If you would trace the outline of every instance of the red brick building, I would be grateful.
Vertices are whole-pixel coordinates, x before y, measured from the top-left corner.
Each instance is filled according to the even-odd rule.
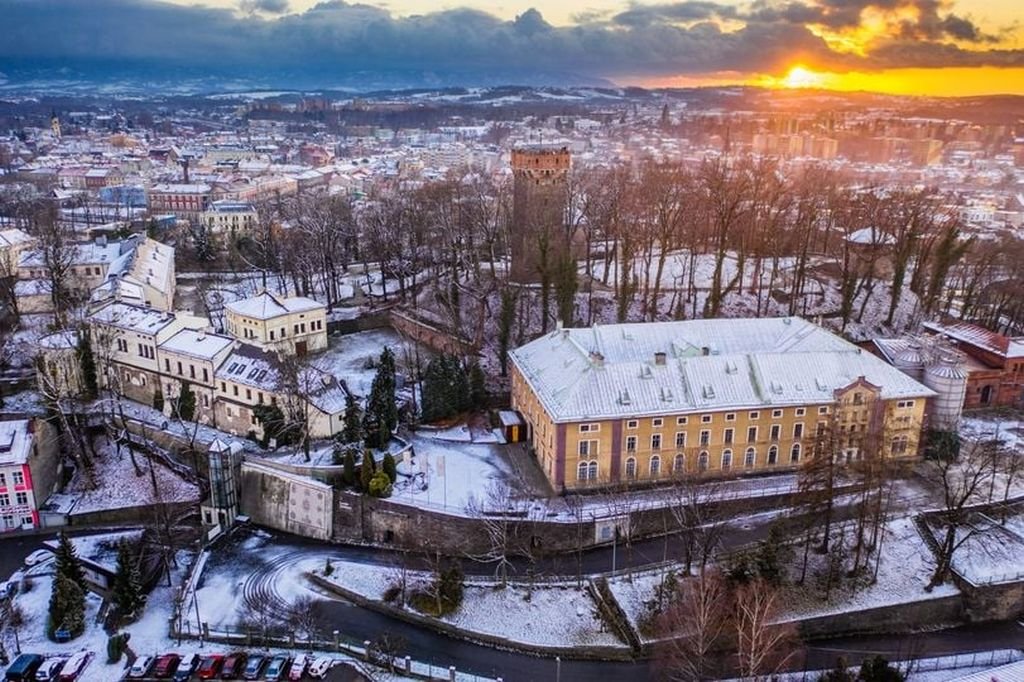
[[[1009,337],[968,322],[953,321],[947,323],[927,322],[923,325],[926,331],[946,337],[966,356],[966,368],[968,372],[968,385],[964,405],[965,409],[989,407],[1024,407],[1024,337]]]

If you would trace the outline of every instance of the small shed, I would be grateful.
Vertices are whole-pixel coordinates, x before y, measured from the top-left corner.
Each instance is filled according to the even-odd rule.
[[[500,410],[498,414],[501,429],[507,443],[515,443],[525,440],[526,434],[526,427],[525,422],[521,415],[517,412],[512,410]]]

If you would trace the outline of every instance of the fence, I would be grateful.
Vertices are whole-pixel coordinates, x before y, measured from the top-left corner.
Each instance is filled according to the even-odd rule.
[[[1024,652],[1012,649],[995,650],[956,654],[929,658],[890,661],[891,665],[898,668],[909,675],[931,672],[962,670],[978,668],[992,668],[1024,660]],[[808,670],[785,674],[776,678],[780,682],[818,682],[825,670]],[[862,653],[856,651],[836,650],[836,655],[854,656]],[[850,669],[855,675],[860,666],[853,666]]]

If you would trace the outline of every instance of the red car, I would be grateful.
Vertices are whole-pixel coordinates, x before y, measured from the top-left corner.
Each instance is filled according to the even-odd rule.
[[[197,671],[199,679],[206,680],[215,679],[222,668],[225,658],[223,655],[211,655],[203,658]]]
[[[157,678],[170,678],[175,672],[180,662],[181,658],[178,654],[171,653],[162,655],[157,659],[153,671],[153,675]]]
[[[247,655],[241,652],[230,654],[224,662],[220,675],[221,679],[231,680],[240,678],[246,663]]]

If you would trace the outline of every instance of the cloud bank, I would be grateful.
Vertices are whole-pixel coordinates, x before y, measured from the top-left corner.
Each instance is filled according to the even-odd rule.
[[[1024,49],[999,49],[998,40],[939,0],[762,0],[740,5],[701,0],[632,6],[613,16],[581,16],[573,26],[552,26],[534,9],[508,22],[476,9],[453,9],[400,18],[374,6],[327,0],[302,13],[289,13],[288,0],[240,0],[237,11],[141,0],[0,0],[4,39],[0,43],[0,70],[63,69],[161,74],[197,71],[237,76],[299,73],[322,79],[358,79],[361,73],[459,74],[466,81],[485,76],[527,83],[538,74],[571,74],[586,78],[633,78],[707,74],[716,72],[779,73],[797,61],[832,70],[869,70],[899,67],[989,66],[1024,66]],[[821,34],[856,30],[868,11],[890,17],[888,24],[858,51],[837,51]]]

